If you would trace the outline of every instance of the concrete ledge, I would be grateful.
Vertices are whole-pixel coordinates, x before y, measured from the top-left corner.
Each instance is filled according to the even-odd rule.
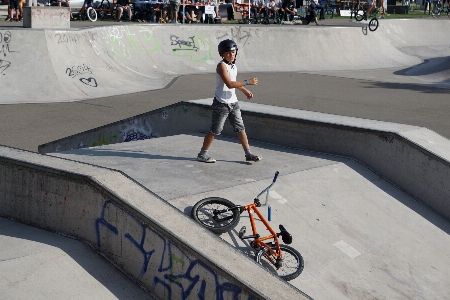
[[[30,7],[27,6],[23,8],[24,15],[23,20],[23,27],[26,28],[40,29],[47,28],[70,28],[70,13],[68,8],[62,7],[40,7],[36,6]]]
[[[450,218],[450,187],[448,183],[450,179],[450,141],[425,128],[414,126],[297,110],[245,102],[240,102],[246,125],[246,130],[251,139],[284,146],[351,157],[361,162],[403,190],[446,218]],[[100,145],[124,142],[137,138],[142,139],[194,132],[204,132],[209,128],[211,99],[183,102],[69,137],[39,146],[39,153],[46,153]],[[148,124],[148,130],[144,132],[128,129],[139,124]],[[232,129],[226,124],[224,134],[234,136]]]
[[[120,172],[16,149],[0,147],[0,216],[17,220],[49,230],[75,237],[88,243],[116,265],[158,299],[183,299],[203,295],[205,299],[309,299],[306,295],[292,286],[266,271],[253,261],[210,232],[196,225],[191,219]]]

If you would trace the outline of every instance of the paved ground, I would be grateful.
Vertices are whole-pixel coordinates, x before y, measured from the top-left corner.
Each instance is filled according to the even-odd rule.
[[[212,190],[198,189],[186,194],[153,180],[144,171],[134,170],[137,178],[187,214],[197,200],[211,195],[229,197],[236,201],[245,203],[265,186],[274,169],[280,169],[283,174],[269,200],[275,209],[274,224],[283,216],[283,222],[297,238],[294,245],[304,256],[306,264],[304,274],[292,283],[316,299],[444,299],[449,293],[449,273],[443,266],[449,263],[449,223],[429,211],[385,181],[353,161],[307,153],[293,153],[253,143],[255,149],[263,153],[264,161],[260,164],[250,165],[240,162],[242,154],[239,146],[226,139],[216,141],[230,152],[222,153],[219,146],[216,154],[223,158],[222,165],[210,166],[196,163],[193,158],[201,141],[201,137],[193,135],[180,149],[167,149],[163,146],[152,144],[133,144],[137,149],[126,149],[141,161],[143,157],[169,174],[177,171],[178,178],[197,179],[194,183],[180,180],[182,184],[200,187],[198,177],[205,179],[213,167],[239,168],[236,187],[224,186]],[[450,138],[450,127],[448,123],[450,90],[436,87],[406,75],[407,69],[371,70],[298,73],[239,73],[240,78],[258,77],[260,84],[251,88],[255,95],[254,101],[259,103],[422,126]],[[38,145],[47,142],[184,100],[211,98],[214,77],[209,74],[181,76],[165,89],[68,103],[0,105],[0,144],[35,151]],[[0,219],[4,225],[0,236],[0,244],[3,250],[15,240],[15,230],[23,226]],[[49,252],[49,261],[83,247],[59,236],[63,251]],[[14,247],[6,253],[7,260],[0,259],[0,267],[10,272],[9,263],[22,255],[32,258],[32,253],[21,254]],[[132,144],[124,145],[89,150],[101,157],[98,153],[123,151]],[[0,278],[0,288],[15,295],[16,287],[9,285],[10,276]],[[94,277],[91,288],[103,292],[111,284]],[[26,229],[26,234],[18,247],[25,249],[35,242]],[[223,238],[245,251],[245,247],[230,235]],[[86,264],[77,260],[79,275],[88,272]],[[344,19],[333,25],[330,20],[329,25],[361,26]],[[124,171],[131,172],[134,168],[126,163],[124,155],[116,154],[125,164]],[[11,269],[25,268],[27,263],[16,260],[20,263]],[[280,152],[283,156],[283,166],[272,165],[279,160]],[[92,157],[67,153],[83,160]],[[18,25],[0,21],[0,27]],[[154,151],[160,157],[152,157],[144,151]],[[119,292],[112,291],[112,297],[123,298]],[[54,284],[56,294],[60,292],[60,284]],[[89,249],[85,249],[84,255],[93,255]],[[185,158],[175,161],[169,156]],[[43,244],[52,245],[48,240],[42,240]],[[72,269],[77,264],[67,263]],[[52,295],[47,298],[59,298]]]
[[[214,164],[197,163],[195,157],[204,135],[191,134],[54,153],[50,155],[121,170],[188,215],[197,201],[207,197],[222,197],[242,205],[249,204],[260,191],[270,184],[276,169],[281,173],[276,184],[271,190],[268,203],[273,209],[272,226],[278,231],[278,224],[283,224],[295,238],[291,245],[303,255],[305,262],[304,272],[290,283],[315,299],[422,299],[436,299],[445,298],[450,292],[449,271],[441,266],[450,264],[450,257],[446,250],[450,245],[450,224],[357,162],[347,158],[290,149],[256,142],[252,143],[252,150],[263,157],[262,161],[254,164],[245,162],[243,150],[235,138],[218,137],[210,150],[218,161]],[[233,231],[220,236],[225,240],[245,253],[254,254],[248,243],[239,240],[237,233],[243,225],[250,231],[250,223],[244,213],[239,225]],[[262,206],[261,211],[267,217],[267,206]],[[264,235],[264,227],[259,223],[259,232]],[[265,195],[260,199],[265,203]]]

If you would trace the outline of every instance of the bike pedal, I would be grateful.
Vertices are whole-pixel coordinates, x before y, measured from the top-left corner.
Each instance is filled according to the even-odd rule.
[[[246,226],[244,226],[240,229],[239,233],[239,237],[241,240],[246,232]]]

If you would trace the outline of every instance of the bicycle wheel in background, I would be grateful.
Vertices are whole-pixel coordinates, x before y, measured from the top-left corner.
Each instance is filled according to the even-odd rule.
[[[354,11],[355,20],[359,22],[363,20],[364,18],[364,14],[363,10],[357,10],[359,11]]]
[[[435,18],[437,17],[438,19],[440,16],[440,10],[437,8],[433,8],[432,13],[432,17]]]
[[[239,222],[240,218],[240,213],[239,209],[236,209],[219,214],[215,215],[213,211],[219,211],[225,209],[236,206],[232,202],[226,199],[217,197],[211,197],[201,200],[196,203],[192,209],[191,213],[191,217],[201,225],[215,233],[224,233],[229,231],[236,227]]]
[[[301,255],[298,251],[291,247],[280,243],[280,247],[282,252],[282,262],[280,267],[278,268],[275,266],[276,258],[266,247],[260,250],[255,257],[256,261],[269,271],[275,274],[284,280],[289,281],[294,279],[299,276],[302,272],[304,267],[304,263],[303,259]],[[276,245],[272,245],[272,249],[276,250],[277,249]]]
[[[112,8],[110,6],[110,2],[107,0],[102,0],[98,8],[104,9],[108,9]]]
[[[368,25],[370,31],[374,31],[378,28],[379,24],[379,22],[377,18],[372,18],[369,23],[369,27]]]
[[[87,15],[88,19],[92,22],[95,22],[97,19],[97,14],[95,10],[91,7],[90,6],[87,10]]]
[[[102,0],[101,3],[99,3],[97,7],[100,11],[98,13],[100,19],[102,20],[106,18],[108,14],[108,12],[111,8],[110,6],[110,2],[107,0]]]

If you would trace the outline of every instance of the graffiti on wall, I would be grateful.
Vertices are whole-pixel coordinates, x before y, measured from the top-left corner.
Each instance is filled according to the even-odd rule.
[[[69,67],[66,70],[66,74],[71,77],[74,78],[78,76],[80,76],[79,81],[87,86],[96,87],[98,86],[95,78],[91,77],[84,76],[84,75],[88,74],[93,74],[93,73],[90,67],[89,67],[84,64],[81,65]]]
[[[216,39],[219,41],[226,39],[231,39],[238,43],[240,47],[244,47],[245,45],[249,43],[252,38],[259,38],[259,32],[257,28],[253,28],[240,26],[236,26],[232,27],[228,30],[220,30],[216,31]]]
[[[214,64],[210,49],[209,37],[198,34],[187,37],[182,37],[175,35],[170,35],[169,40],[173,55],[178,57],[189,58],[190,61],[195,62],[199,62],[209,64]]]
[[[155,133],[153,127],[150,122],[150,121],[144,118],[131,118],[120,125],[119,129],[122,137],[122,141],[125,142],[141,140],[149,139],[159,137],[159,134]]]
[[[145,224],[117,203],[109,199],[104,202],[100,215],[95,221],[94,228],[97,240],[97,247],[101,250],[103,245],[108,242],[111,247],[112,255],[116,255],[135,263],[136,255],[142,257],[139,261],[135,276],[148,283],[151,288],[151,292],[157,295],[164,295],[164,299],[244,299],[251,300],[255,298],[244,295],[240,287],[230,282],[225,281],[213,269],[203,262],[190,256],[173,242],[169,240],[153,228]]]
[[[11,50],[11,42],[12,36],[11,31],[0,31],[0,74],[5,74],[6,69],[7,69],[11,66],[11,62],[5,58],[9,55],[9,54],[16,51]]]
[[[114,56],[127,59],[130,59],[134,56],[145,53],[147,55],[161,48],[161,46],[153,36],[153,31],[149,28],[139,28],[138,34],[131,32],[128,26],[107,26],[98,28],[95,34],[91,34],[91,44],[95,44],[100,41],[107,46],[105,50],[111,52]],[[105,51],[95,51],[99,56],[102,52],[105,53]]]

